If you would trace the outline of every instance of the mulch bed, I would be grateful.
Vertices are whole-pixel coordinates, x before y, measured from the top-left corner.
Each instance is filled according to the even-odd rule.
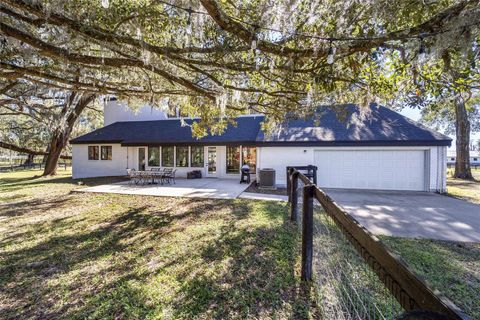
[[[250,185],[245,191],[245,192],[254,193],[266,194],[285,195],[286,197],[287,193],[287,189],[285,188],[278,188],[275,190],[270,190],[262,189],[258,188],[256,181],[255,181],[250,184]]]

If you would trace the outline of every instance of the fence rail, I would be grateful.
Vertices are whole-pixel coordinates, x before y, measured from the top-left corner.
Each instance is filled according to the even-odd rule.
[[[361,225],[347,212],[335,203],[325,192],[320,189],[308,178],[292,166],[287,172],[287,183],[290,205],[290,216],[292,221],[298,221],[298,215],[301,214],[302,234],[302,265],[301,275],[303,280],[312,280],[313,274],[313,261],[314,251],[320,248],[314,248],[313,242],[314,232],[314,200],[318,201],[325,213],[333,222],[368,267],[379,279],[406,312],[420,310],[429,312],[429,319],[469,319],[462,311],[443,295],[436,293],[414,274],[402,260],[393,254],[373,235]],[[303,187],[299,189],[298,185],[303,183]],[[299,198],[302,203],[300,212]],[[303,195],[299,196],[300,190]],[[421,317],[417,319],[427,319]]]

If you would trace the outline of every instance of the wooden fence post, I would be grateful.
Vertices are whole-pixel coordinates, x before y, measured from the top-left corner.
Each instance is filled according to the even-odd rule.
[[[317,172],[318,168],[317,166],[313,166],[313,182],[316,186],[317,184]]]
[[[291,167],[287,167],[286,171],[287,189],[288,201],[290,204],[291,200],[291,175],[292,171],[293,171]]]
[[[308,281],[312,280],[313,247],[313,203],[314,185],[307,185],[303,187],[303,195],[302,230],[302,261],[301,280]]]
[[[290,203],[291,203],[290,207],[291,211],[290,217],[291,221],[297,221],[298,200],[298,179],[299,173],[298,171],[294,171],[291,176],[291,180],[290,184],[291,192],[290,191],[291,198]]]

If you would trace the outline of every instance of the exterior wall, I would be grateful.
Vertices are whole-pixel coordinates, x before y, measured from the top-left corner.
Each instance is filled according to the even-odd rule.
[[[427,191],[440,192],[445,192],[446,188],[446,147],[432,147],[341,147],[334,147],[330,148],[324,147],[261,147],[257,148],[257,169],[272,168],[276,170],[276,182],[278,186],[286,186],[286,166],[302,166],[315,164],[314,156],[315,150],[408,150],[422,150],[426,151],[426,157],[425,161],[426,169],[426,177],[427,185],[426,187]]]
[[[286,186],[286,167],[310,165],[315,163],[314,156],[316,150],[425,150],[427,191],[446,192],[446,147],[375,147],[355,148],[339,147],[335,148],[315,147],[257,147],[257,169],[272,168],[276,170],[276,181],[278,186]],[[134,168],[138,170],[138,147],[122,147],[118,144],[99,144],[112,146],[112,160],[88,160],[88,145],[75,144],[73,148],[72,170],[74,179],[104,176],[119,176],[126,175],[126,168]],[[240,174],[226,174],[226,146],[217,146],[217,158],[218,178],[225,178],[240,179]],[[186,177],[188,171],[201,170],[204,178],[206,171],[206,166],[201,167],[177,167],[177,177]],[[207,151],[205,146],[204,153],[204,159],[206,164]],[[147,157],[149,148],[145,147]],[[146,169],[150,168],[147,163]]]
[[[276,173],[276,182],[278,186],[286,186],[286,166],[295,166],[314,165],[314,150],[317,148],[311,147],[259,147],[257,150],[257,170],[269,168],[275,169]]]
[[[158,108],[153,108],[146,104],[138,110],[133,110],[129,108],[127,104],[119,101],[107,101],[104,106],[104,127],[115,122],[126,121],[148,121],[159,120],[174,119],[175,117],[168,117],[166,111],[162,110]],[[251,114],[239,116],[242,117],[247,117],[258,116],[261,114]],[[179,109],[176,109],[176,118],[179,118]]]
[[[104,126],[111,124],[115,122],[124,121],[138,121],[159,120],[163,120],[167,119],[165,111],[145,105],[138,110],[133,110],[126,105],[128,104],[117,101],[107,101],[104,107]]]
[[[430,186],[429,184],[430,189],[429,191],[442,193],[446,192],[446,168],[447,164],[446,159],[447,146],[443,147],[434,147],[430,148]]]
[[[74,179],[105,176],[119,176],[126,175],[127,161],[128,161],[126,148],[120,146],[120,144],[100,144],[97,146],[107,145],[112,147],[112,160],[88,160],[88,146],[91,146],[95,144],[88,145],[80,144],[72,145],[72,176]]]
[[[73,158],[72,163],[73,179],[106,176],[122,176],[126,175],[126,170],[132,168],[139,171],[138,151],[140,147],[123,147],[119,144],[74,144],[72,152]],[[217,150],[217,174],[213,177],[227,179],[240,179],[240,173],[236,174],[226,174],[226,146],[216,146]],[[88,160],[88,146],[101,146],[106,145],[112,146],[112,160]],[[207,147],[204,147],[204,166],[200,167],[173,167],[177,169],[176,176],[180,178],[185,178],[188,172],[199,169],[202,173],[202,177],[206,177],[206,165]],[[159,167],[148,166],[148,161],[147,159],[146,170]],[[144,145],[146,157],[148,158],[148,147]],[[176,151],[174,154],[174,163],[176,163]],[[255,173],[252,173],[252,178],[255,179]]]

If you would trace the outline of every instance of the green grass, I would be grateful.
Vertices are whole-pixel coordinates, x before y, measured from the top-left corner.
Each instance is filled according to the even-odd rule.
[[[68,172],[59,171],[59,176],[52,178],[33,178],[40,171],[22,171],[13,173],[0,173],[0,319],[27,318],[110,319],[193,319],[233,318],[278,319],[307,318],[315,316],[315,304],[310,299],[309,288],[302,287],[299,278],[299,236],[295,226],[287,220],[286,204],[260,201],[192,199],[77,193],[71,191],[84,187],[71,179]],[[103,179],[84,180],[87,186],[109,181]]]
[[[473,319],[480,319],[480,244],[475,244],[457,243],[446,241],[419,239],[410,239],[381,236],[382,241],[395,252],[400,255],[415,272],[422,277],[435,289],[439,290],[463,310]]]
[[[480,169],[472,169],[472,173],[475,180],[471,181],[452,178],[453,173],[453,169],[451,168],[447,170],[447,194],[451,196],[465,200],[474,203],[480,204]]]

